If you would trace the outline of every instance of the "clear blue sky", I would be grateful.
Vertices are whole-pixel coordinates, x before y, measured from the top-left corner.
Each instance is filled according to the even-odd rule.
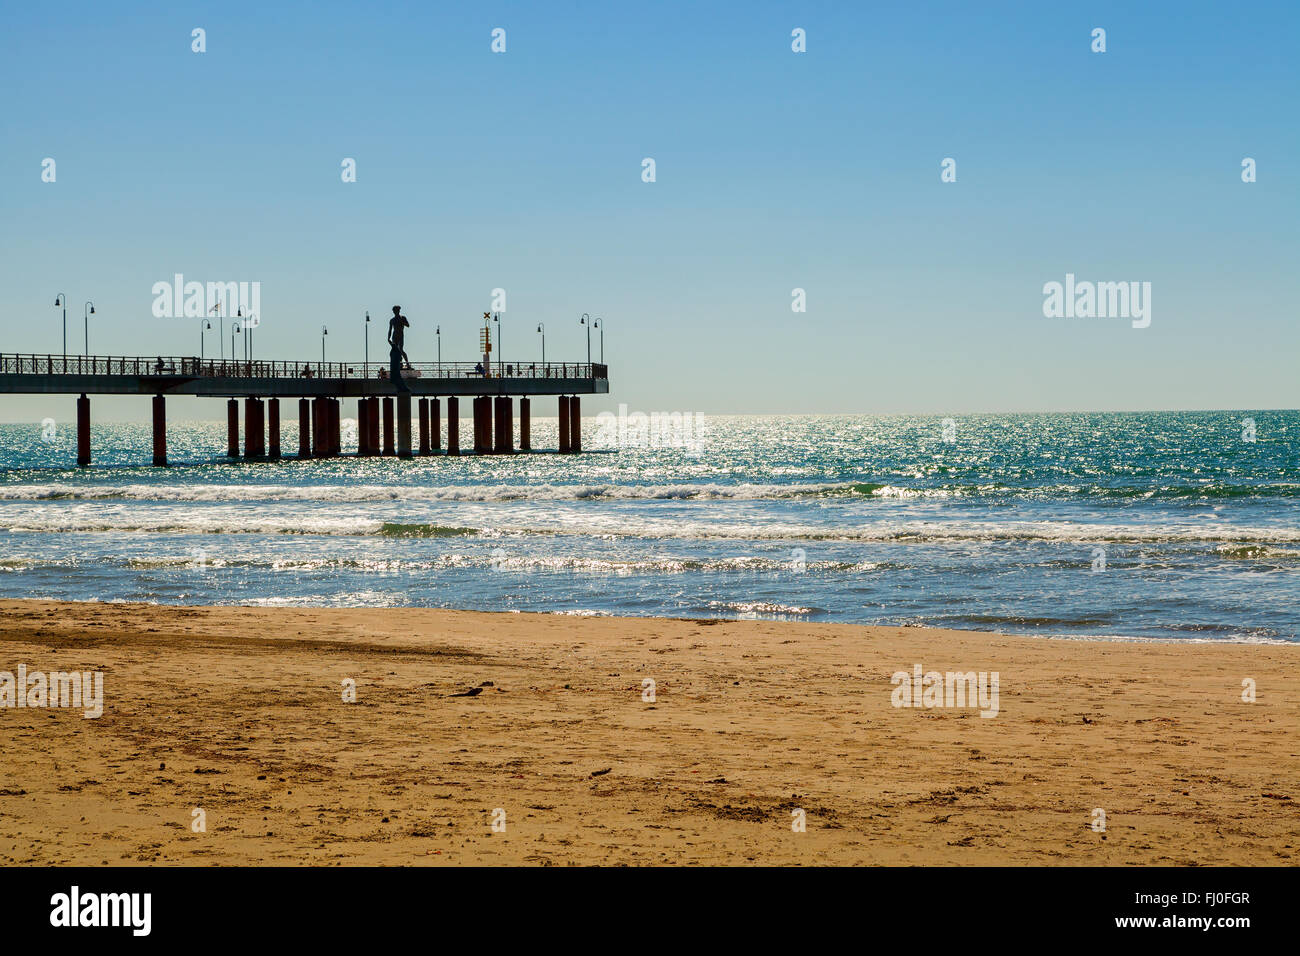
[[[59,352],[58,291],[70,294],[70,347],[80,351],[83,301],[94,299],[91,351],[118,354],[196,354],[197,320],[153,318],[151,285],[181,271],[188,279],[262,282],[259,357],[313,358],[326,322],[331,358],[361,358],[365,310],[381,321],[398,302],[412,321],[407,347],[414,360],[433,359],[433,325],[442,324],[444,358],[470,358],[492,288],[507,289],[506,358],[537,357],[536,323],[546,323],[548,358],[585,358],[581,312],[604,316],[613,387],[610,403],[584,402],[584,413],[622,402],[645,411],[943,413],[1006,410],[1296,407],[1300,345],[1297,3],[616,3],[348,4],[330,3],[6,3],[0,13],[0,143],[0,351]],[[1085,280],[1152,282],[1152,326],[1137,331],[1124,319],[1044,319],[1042,286],[1070,272]],[[96,416],[145,417],[146,401],[101,402]],[[5,396],[0,418],[25,419],[37,406]],[[183,412],[217,418],[221,404],[189,402]],[[958,182],[940,183],[942,158],[957,159]],[[1090,52],[1092,28],[1107,29],[1107,53]],[[342,158],[356,158],[358,182],[341,183]],[[807,290],[807,313],[791,313],[792,288]],[[1255,158],[1259,181],[1242,184],[1240,162]],[[807,53],[790,51],[792,28],[807,30]],[[206,29],[207,53],[191,53],[192,28]],[[642,158],[657,160],[657,183],[641,182]],[[507,30],[507,53],[490,52],[494,27]],[[57,160],[57,183],[41,182],[43,158]],[[373,331],[371,357],[381,352],[382,324]]]

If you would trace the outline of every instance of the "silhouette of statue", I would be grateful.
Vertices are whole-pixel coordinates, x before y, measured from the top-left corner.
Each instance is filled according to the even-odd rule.
[[[404,330],[409,326],[409,322],[405,316],[401,314],[401,307],[396,305],[392,307],[393,316],[390,320],[388,332],[388,341],[390,345],[390,377],[398,391],[409,392],[410,390],[401,377],[403,359],[409,367],[410,362],[404,350]]]

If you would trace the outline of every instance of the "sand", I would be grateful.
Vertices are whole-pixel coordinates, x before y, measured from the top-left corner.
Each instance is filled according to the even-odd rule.
[[[549,864],[1296,865],[1300,853],[1300,647],[1051,640],[943,630],[781,622],[627,619],[406,609],[197,608],[4,600],[0,605],[0,671],[102,671],[105,713],[93,720],[72,709],[0,708],[0,862],[7,864]],[[999,672],[999,710],[991,719],[968,707],[894,708],[892,673],[927,670]],[[1246,678],[1256,681],[1256,702],[1241,700]],[[655,681],[654,702],[643,700],[644,678]],[[347,680],[356,681],[356,702],[343,701]]]

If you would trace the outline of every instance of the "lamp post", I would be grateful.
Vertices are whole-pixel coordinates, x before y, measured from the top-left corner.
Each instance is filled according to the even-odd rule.
[[[325,339],[328,334],[327,326],[322,325],[321,354],[322,377],[324,377],[325,353]]]
[[[600,330],[600,350],[601,364],[604,365],[603,350],[603,317],[599,317],[594,320],[594,326]]]
[[[504,372],[503,353],[501,337],[501,327],[500,312],[493,313],[493,322],[497,324],[498,373],[498,377],[502,376]]]
[[[542,364],[545,366],[545,332],[544,323],[539,323],[537,329],[537,330],[541,337]]]
[[[89,357],[88,340],[88,316],[95,313],[93,302],[87,301],[83,311],[85,346],[85,355]]]
[[[233,361],[236,352],[235,345],[235,335],[241,332],[241,326],[239,322],[232,322],[232,331],[231,335],[232,345],[231,352]]]
[[[590,347],[590,337],[591,323],[589,313],[584,313],[580,319],[580,324],[586,326],[587,338],[587,351],[588,365],[590,365],[591,352]]]
[[[366,310],[364,323],[365,331],[365,360],[363,368],[363,378],[368,378],[368,355],[369,331],[371,320],[369,313]]]
[[[63,328],[63,357],[66,366],[67,346],[66,306],[66,294],[60,293],[56,296],[55,307],[62,306]]]
[[[438,373],[441,377],[441,351],[440,324],[435,329],[435,333],[437,345],[437,351]]]
[[[205,332],[211,329],[209,320],[204,319],[201,321],[200,334],[201,340],[200,363],[203,363],[205,356]]]

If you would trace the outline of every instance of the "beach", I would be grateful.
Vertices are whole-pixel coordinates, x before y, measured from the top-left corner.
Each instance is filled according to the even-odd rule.
[[[1300,647],[1262,643],[1065,640],[928,628],[764,620],[675,619],[392,608],[185,606],[0,600],[0,672],[102,672],[103,714],[89,720],[76,708],[4,707],[0,779],[0,861],[7,865],[505,865],[1295,865],[1300,846]],[[996,706],[894,706],[917,665],[925,672],[998,674]]]

